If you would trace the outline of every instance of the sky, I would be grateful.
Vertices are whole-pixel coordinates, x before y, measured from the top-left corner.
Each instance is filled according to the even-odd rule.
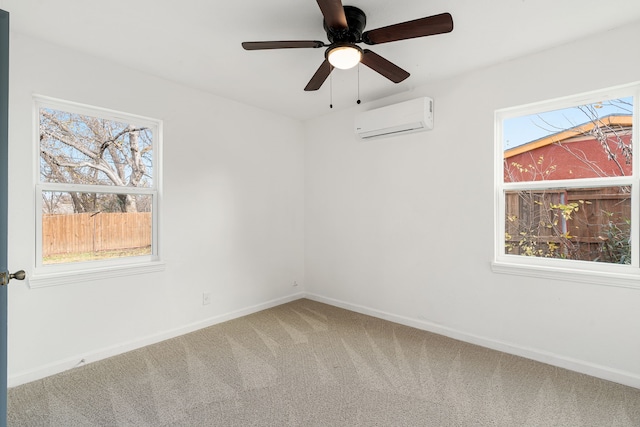
[[[592,112],[601,118],[612,114],[625,115],[631,115],[633,110],[633,97],[627,97],[609,101],[550,111],[507,119],[503,120],[503,148],[507,150],[578,125],[591,121],[587,112]]]

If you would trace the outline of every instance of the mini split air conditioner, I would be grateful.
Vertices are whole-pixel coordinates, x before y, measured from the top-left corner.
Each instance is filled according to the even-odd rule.
[[[376,109],[363,112],[356,116],[355,123],[355,132],[361,139],[369,139],[386,137],[429,130],[433,128],[433,100],[427,97],[423,97],[412,100]]]

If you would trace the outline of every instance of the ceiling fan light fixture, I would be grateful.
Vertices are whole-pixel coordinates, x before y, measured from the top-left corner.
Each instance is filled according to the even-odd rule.
[[[327,59],[333,67],[341,69],[349,69],[354,67],[362,60],[362,50],[358,46],[349,44],[350,45],[339,45],[328,49],[327,54]]]

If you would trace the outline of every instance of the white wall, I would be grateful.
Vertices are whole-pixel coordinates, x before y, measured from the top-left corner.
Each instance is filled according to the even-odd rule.
[[[9,289],[9,379],[11,386],[72,367],[82,358],[90,361],[303,295],[305,290],[313,298],[640,387],[640,290],[493,274],[489,268],[493,249],[493,111],[497,109],[640,80],[640,60],[627,49],[628,42],[640,39],[640,24],[442,82],[375,103],[379,106],[424,95],[435,98],[435,129],[431,132],[362,143],[353,136],[353,115],[364,106],[327,115],[303,124],[13,33],[11,58],[9,264],[13,270],[32,268],[34,237],[34,155],[31,95],[37,93],[165,120],[163,242],[165,272],[31,290],[25,283],[13,282]],[[202,292],[212,292],[212,305],[202,306]],[[292,288],[294,279],[304,286]]]
[[[35,156],[32,129],[32,94],[40,94],[164,120],[164,189],[161,242],[166,271],[117,279],[32,289],[26,283],[12,282],[9,294],[9,382],[14,385],[75,366],[82,357],[87,362],[294,298],[301,290],[292,286],[294,279],[303,284],[303,126],[299,122],[164,81],[158,78],[12,33],[10,104],[10,161],[9,264],[15,270],[23,268],[29,272],[34,263],[34,160]],[[211,292],[212,305],[202,306],[202,292]]]
[[[493,247],[494,188],[493,184],[494,110],[579,93],[640,80],[640,57],[629,50],[629,44],[640,38],[640,23],[554,49],[433,84],[375,103],[374,107],[426,95],[435,98],[435,129],[429,132],[367,142],[359,141],[352,133],[354,114],[367,106],[314,119],[306,127],[305,176],[305,283],[307,292],[315,299],[511,352],[639,387],[640,383],[640,290],[495,274],[490,269]]]

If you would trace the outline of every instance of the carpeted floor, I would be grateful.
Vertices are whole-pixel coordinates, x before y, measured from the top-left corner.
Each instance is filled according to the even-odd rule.
[[[293,302],[8,390],[9,427],[42,426],[69,427],[78,426],[324,426],[541,426],[640,427],[640,390],[597,379],[308,300],[304,299]]]

